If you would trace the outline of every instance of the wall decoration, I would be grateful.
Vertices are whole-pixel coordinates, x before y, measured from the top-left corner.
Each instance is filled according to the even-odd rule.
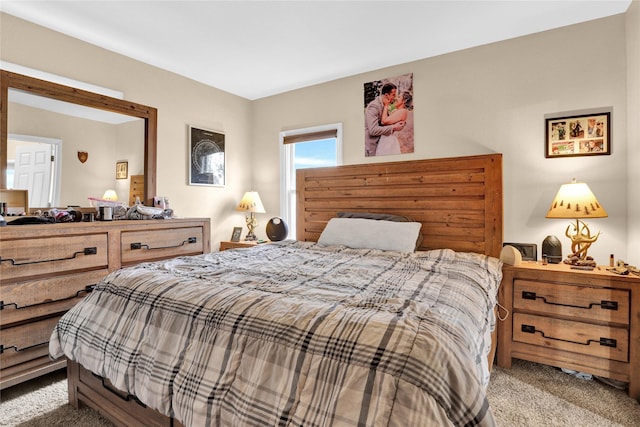
[[[413,90],[413,73],[390,78],[364,83],[365,147],[365,157],[374,156],[414,153]]]
[[[225,134],[215,131],[193,126],[188,126],[189,144],[189,185],[225,186]]]
[[[546,130],[545,153],[546,158],[600,155],[611,155],[610,120],[610,112],[602,113],[550,118],[546,118]]]
[[[81,163],[85,163],[88,159],[88,152],[84,151],[78,151],[77,154],[78,159]]]
[[[234,227],[233,230],[231,238],[232,243],[233,242],[239,242],[240,240],[241,235],[242,231],[242,227]]]
[[[128,162],[126,161],[120,161],[116,163],[116,179],[127,179],[128,177]]]

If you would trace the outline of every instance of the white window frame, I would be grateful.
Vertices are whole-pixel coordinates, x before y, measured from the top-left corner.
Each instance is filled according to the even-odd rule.
[[[295,170],[293,154],[293,146],[296,144],[284,144],[285,137],[295,136],[309,134],[331,130],[336,130],[336,161],[337,165],[342,165],[343,161],[343,130],[342,123],[329,124],[280,132],[279,136],[280,156],[280,207],[281,217],[289,227],[289,238],[296,238],[295,209],[296,209],[295,192]]]

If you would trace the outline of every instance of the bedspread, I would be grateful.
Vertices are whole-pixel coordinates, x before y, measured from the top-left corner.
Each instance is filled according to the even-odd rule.
[[[134,395],[147,405],[190,426],[368,426],[495,425],[484,391],[488,377],[479,363],[486,355],[486,338],[493,324],[492,310],[502,274],[500,260],[486,256],[442,250],[411,253],[329,247],[307,242],[286,241],[241,249],[143,264],[109,273],[94,291],[61,318],[50,339],[51,358],[66,356],[113,383],[119,389]]]

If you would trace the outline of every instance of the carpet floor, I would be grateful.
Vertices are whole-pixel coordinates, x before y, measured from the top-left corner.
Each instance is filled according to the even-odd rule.
[[[586,380],[565,373],[555,368],[524,361],[515,360],[512,368],[508,370],[494,367],[488,391],[488,397],[498,425],[502,427],[533,427],[560,426],[583,427],[640,427],[640,405],[636,400],[629,398],[625,392],[595,380]],[[89,409],[76,410],[67,405],[67,388],[65,372],[61,371],[3,390],[0,396],[0,426],[39,427],[112,427],[111,423]]]

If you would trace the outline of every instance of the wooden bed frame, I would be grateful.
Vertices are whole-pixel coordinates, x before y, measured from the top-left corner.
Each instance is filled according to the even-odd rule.
[[[502,154],[478,156],[343,166],[329,168],[303,169],[297,171],[297,239],[304,241],[317,241],[328,220],[341,211],[384,213],[408,216],[422,224],[423,241],[419,250],[447,248],[463,252],[476,252],[498,257],[502,248],[503,214],[502,191]]]
[[[419,249],[451,248],[457,251],[476,252],[498,257],[501,251],[503,224],[502,154],[493,154],[467,157],[367,164],[301,170],[297,171],[297,240],[317,241],[328,220],[341,211],[383,213],[408,216],[422,223],[423,241]],[[83,406],[91,407],[119,426],[182,426],[179,422],[143,406],[134,396],[128,396],[118,391],[105,380],[90,373],[76,362],[68,361],[69,403],[76,408]],[[488,363],[491,368],[497,342],[495,329]]]

